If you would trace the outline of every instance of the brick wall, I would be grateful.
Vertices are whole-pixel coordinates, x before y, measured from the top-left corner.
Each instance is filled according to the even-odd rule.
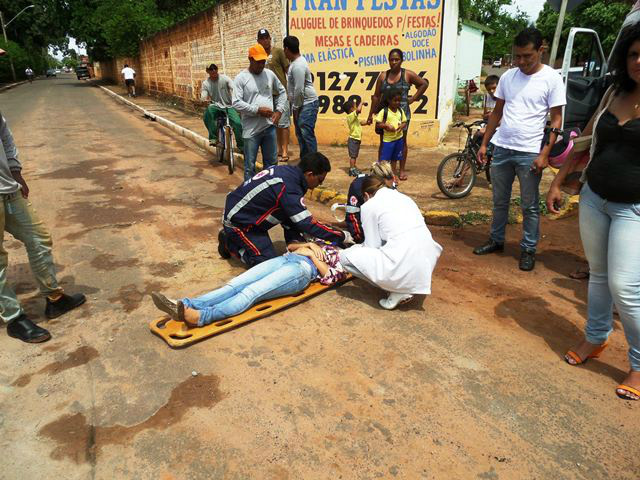
[[[136,85],[152,95],[176,97],[187,105],[200,97],[200,84],[207,76],[205,69],[210,63],[215,63],[221,72],[233,78],[242,70],[248,66],[248,48],[256,42],[257,31],[261,28],[266,28],[270,31],[274,44],[281,46],[283,37],[282,20],[282,4],[280,0],[229,0],[140,42],[140,56],[136,59],[126,59],[120,58],[113,60],[111,66],[106,62],[100,62],[102,78],[118,81],[123,64],[127,63],[137,71]]]

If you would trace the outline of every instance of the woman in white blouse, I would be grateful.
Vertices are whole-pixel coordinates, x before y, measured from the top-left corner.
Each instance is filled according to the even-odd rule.
[[[388,298],[379,300],[383,308],[391,310],[400,304],[410,301],[415,294],[431,294],[431,276],[442,250],[441,246],[434,241],[415,202],[409,197],[385,185],[384,179],[372,176],[363,181],[362,192],[365,202],[361,209],[362,225],[365,239],[363,244],[353,246],[340,252],[340,261],[347,271],[389,292]]]

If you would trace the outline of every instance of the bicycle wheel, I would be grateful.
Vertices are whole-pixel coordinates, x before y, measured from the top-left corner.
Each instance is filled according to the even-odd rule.
[[[225,128],[222,126],[220,126],[218,132],[218,143],[216,147],[216,152],[217,158],[219,163],[223,163],[225,160]]]
[[[234,147],[234,142],[230,127],[228,126],[224,127],[225,133],[225,160],[227,163],[229,175],[233,174],[235,167],[235,162],[233,149]]]
[[[447,197],[454,199],[462,198],[468,195],[474,186],[476,181],[476,171],[472,161],[463,151],[446,156],[441,162],[437,171],[437,182],[440,189]]]

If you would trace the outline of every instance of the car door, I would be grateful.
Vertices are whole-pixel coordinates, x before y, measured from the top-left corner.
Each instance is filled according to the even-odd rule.
[[[566,87],[567,104],[563,114],[564,129],[577,128],[584,129],[597,107],[607,87],[607,62],[597,33],[593,30],[582,28],[571,28],[565,51],[561,73]]]

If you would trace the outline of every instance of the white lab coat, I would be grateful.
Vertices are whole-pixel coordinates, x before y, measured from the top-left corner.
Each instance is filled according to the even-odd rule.
[[[442,250],[441,246],[434,241],[415,202],[409,197],[395,190],[383,187],[361,207],[361,217],[365,239],[363,244],[353,246],[342,251],[340,256],[354,266],[372,283],[389,292],[413,294],[431,294],[431,276]]]

